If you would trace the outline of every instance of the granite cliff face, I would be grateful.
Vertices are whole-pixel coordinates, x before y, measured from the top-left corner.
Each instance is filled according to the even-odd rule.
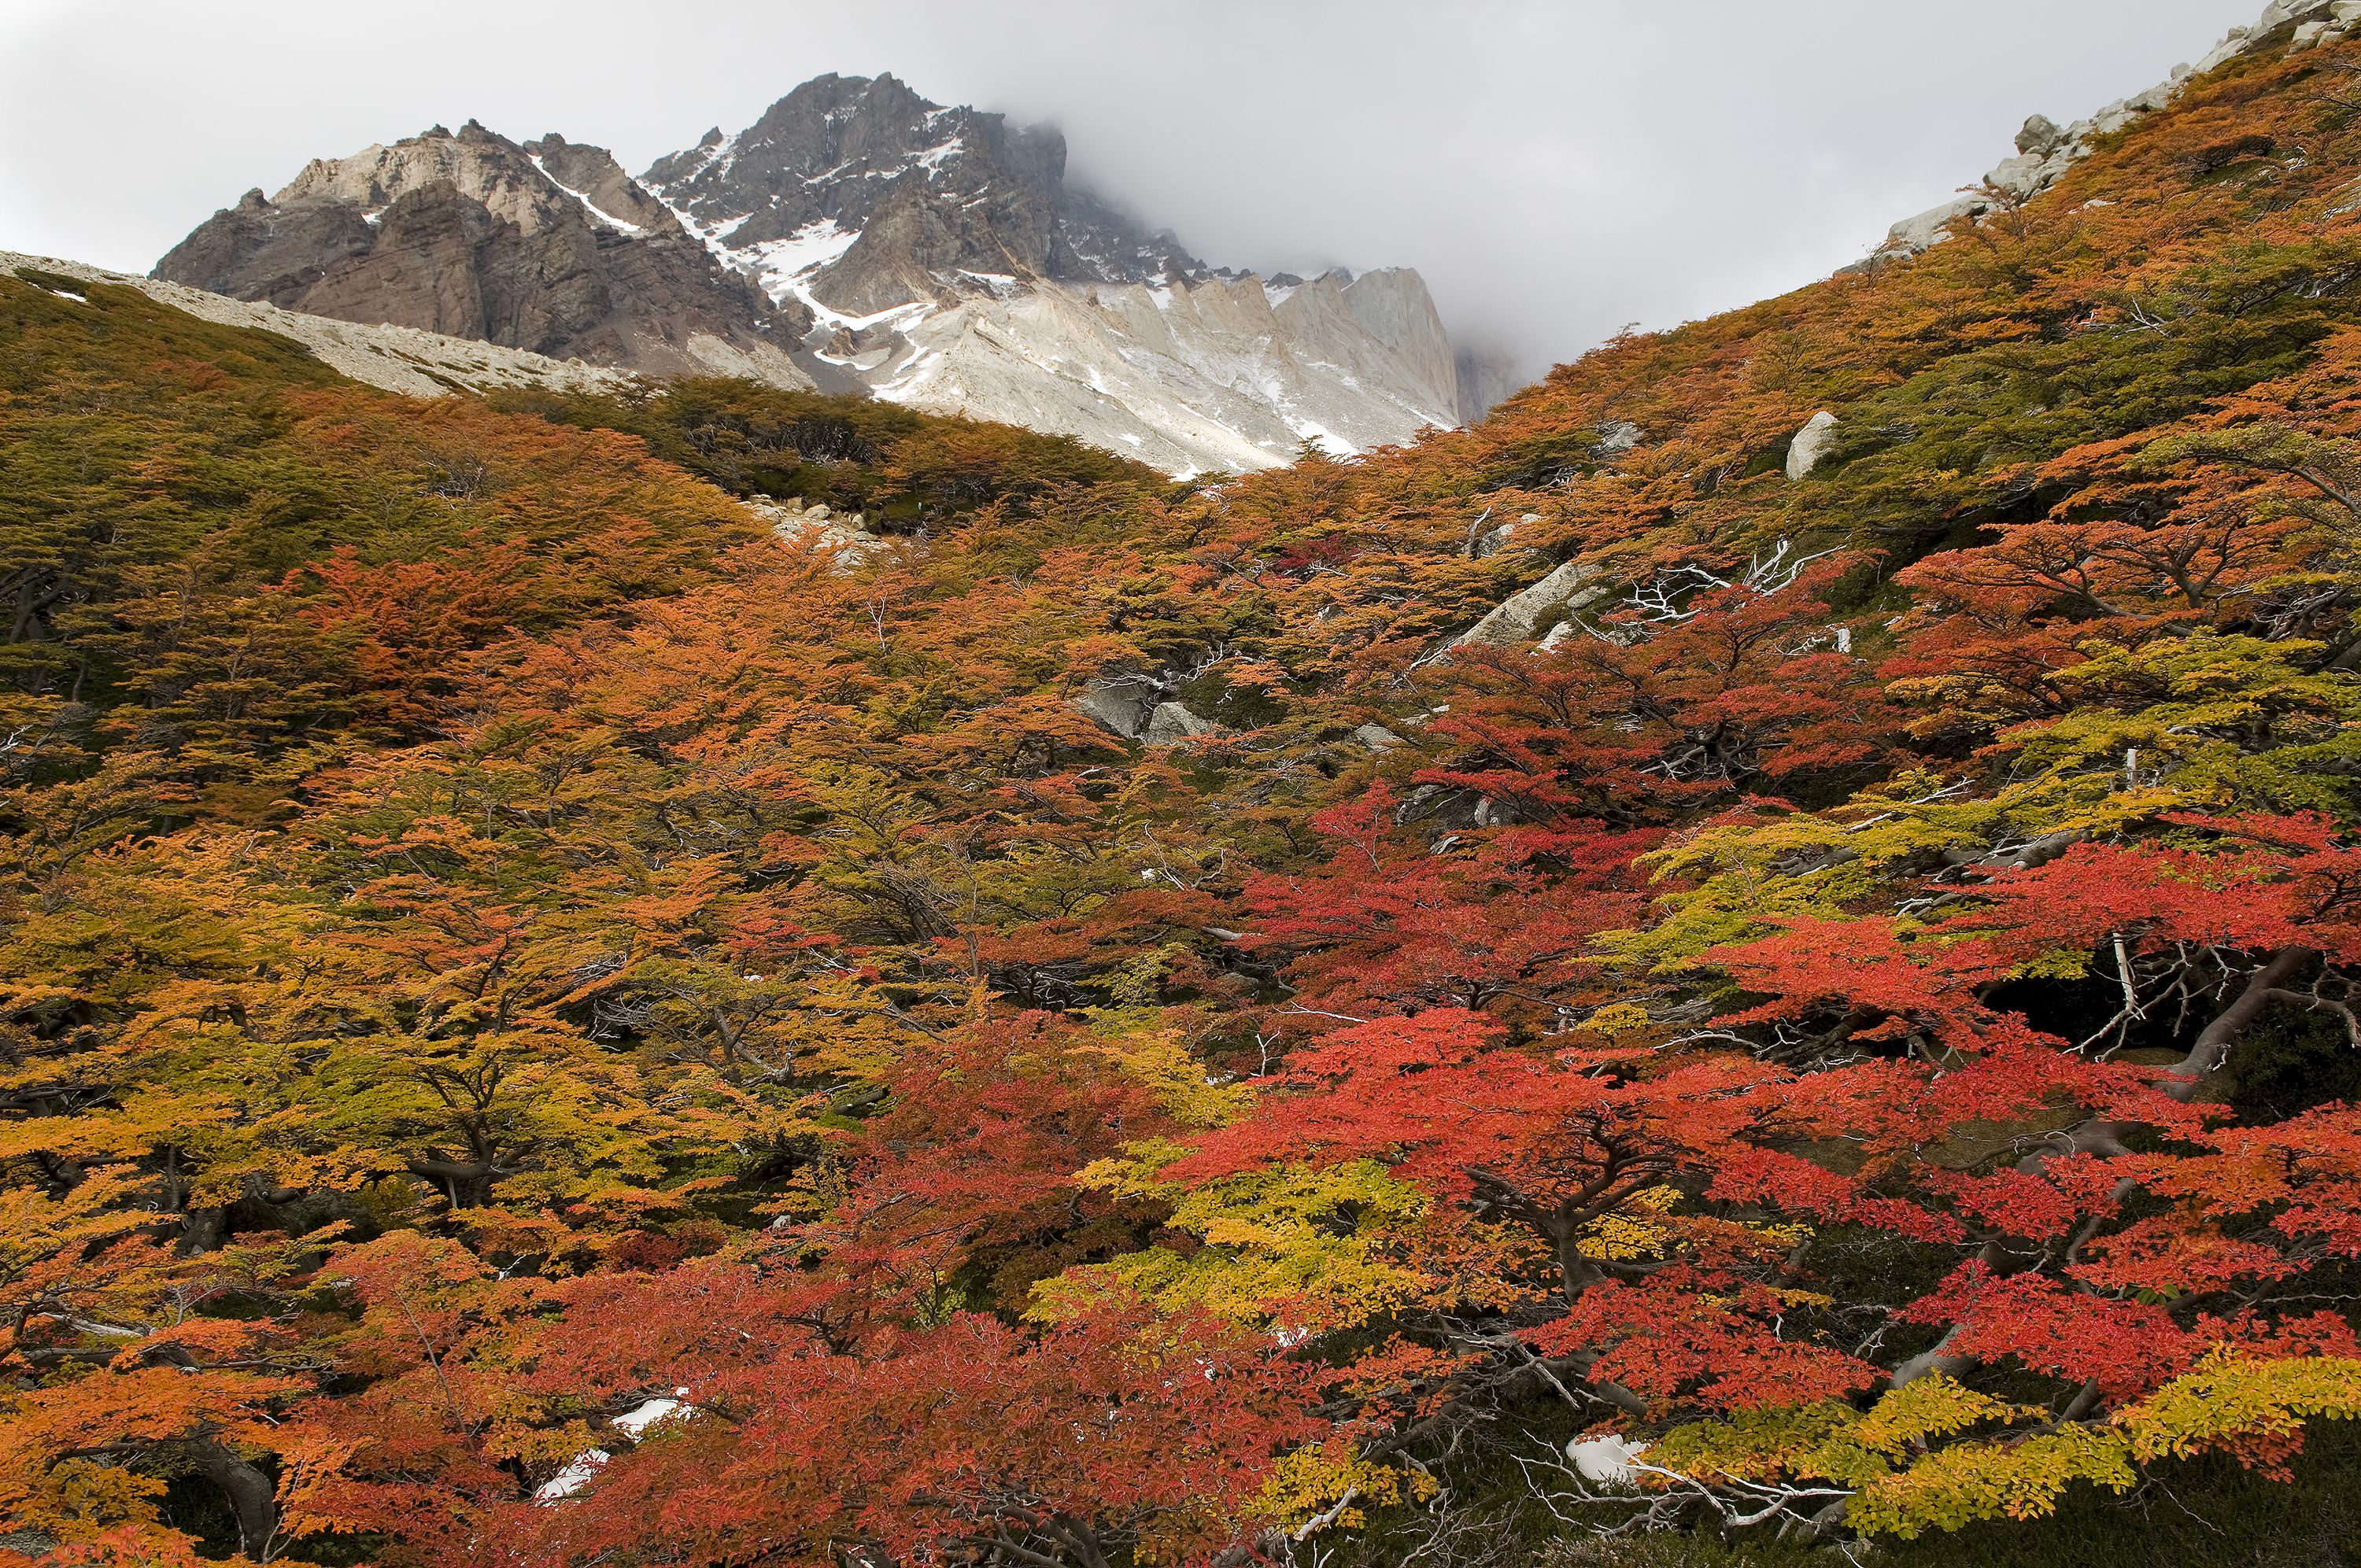
[[[848,391],[1069,434],[1180,474],[1264,468],[1290,461],[1307,441],[1337,455],[1410,440],[1423,426],[1451,427],[1497,400],[1497,387],[1462,387],[1461,364],[1415,271],[1332,272],[1312,280],[1219,270],[1067,178],[1064,137],[1052,127],[1010,126],[1003,115],[929,103],[896,79],[827,76],[804,83],[734,136],[717,130],[631,180],[606,151],[553,136],[520,145],[472,123],[309,166],[273,198],[253,191],[162,258],[155,276],[240,299],[356,322],[395,323],[650,374],[724,373]]]
[[[652,374],[744,373],[791,385],[810,385],[792,354],[811,319],[796,306],[780,307],[714,258],[603,150],[552,137],[520,146],[471,122],[456,135],[441,129],[338,159],[314,161],[272,198],[257,190],[205,223],[158,264],[155,277],[231,297],[344,320],[399,325]]]

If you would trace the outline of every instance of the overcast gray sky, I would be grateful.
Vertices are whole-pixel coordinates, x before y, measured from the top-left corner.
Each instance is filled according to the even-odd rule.
[[[472,117],[521,140],[550,130],[610,147],[634,172],[717,125],[734,130],[805,78],[893,71],[927,96],[1057,123],[1068,134],[1071,172],[1180,236],[1209,261],[1267,270],[1411,264],[1424,274],[1455,335],[1507,348],[1528,369],[1572,356],[1629,323],[1659,327],[1785,291],[1863,255],[1892,220],[1937,203],[2008,154],[2015,127],[2037,109],[2063,123],[2147,86],[2261,10],[2262,0],[1212,0],[1148,5],[1121,0],[0,0],[0,246],[137,271],[249,186],[276,190],[306,161]]]

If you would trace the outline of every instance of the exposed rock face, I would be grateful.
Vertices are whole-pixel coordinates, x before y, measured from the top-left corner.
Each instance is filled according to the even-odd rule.
[[[1258,469],[1290,462],[1306,440],[1335,456],[1407,439],[1422,426],[1452,424],[1452,388],[1422,382],[1418,366],[1434,364],[1443,334],[1430,310],[1404,323],[1401,345],[1378,340],[1359,324],[1352,308],[1363,290],[1423,291],[1414,277],[1328,275],[1307,283],[1269,287],[1251,275],[1169,285],[1036,283],[912,310],[889,325],[873,324],[821,347],[820,358],[862,372],[877,396],[935,412],[960,412],[1066,433],[1177,474]]]
[[[1478,349],[1462,346],[1455,352],[1456,415],[1462,426],[1478,422],[1495,407],[1522,387],[1524,380],[1505,358]]]
[[[1601,580],[1598,568],[1578,561],[1563,564],[1536,583],[1504,600],[1455,641],[1460,645],[1510,647],[1532,641],[1553,621],[1592,605],[1611,592],[1611,585]]]
[[[1843,270],[1853,271],[1882,258],[1916,255],[1948,238],[1954,225],[1984,217],[1997,200],[2023,203],[2045,192],[2094,148],[2097,140],[2169,104],[2184,82],[2248,54],[2274,46],[2299,51],[2361,30],[2361,0],[2272,0],[2253,26],[2233,27],[2219,44],[2193,66],[2177,66],[2169,80],[2133,96],[2109,104],[2093,115],[2061,128],[2043,115],[2030,115],[2015,138],[2018,153],[1987,172],[1981,189],[1968,191],[1894,224],[1874,257]]]
[[[1800,481],[1815,469],[1835,443],[1838,421],[1832,413],[1824,410],[1815,413],[1792,439],[1785,462],[1784,474],[1790,481]]]
[[[550,137],[520,146],[471,122],[456,136],[441,129],[340,159],[314,161],[271,199],[256,191],[199,228],[158,264],[155,277],[243,300],[357,322],[389,323],[656,374],[752,373],[786,385],[811,385],[790,356],[809,318],[798,309],[782,309],[717,262],[603,150]]]
[[[1066,149],[1062,136],[1050,127],[1010,127],[1003,115],[931,104],[890,74],[868,80],[830,75],[805,82],[734,137],[710,131],[697,148],[657,160],[642,179],[693,226],[770,280],[785,262],[791,272],[811,247],[842,238],[830,256],[805,274],[811,292],[837,311],[854,317],[955,290],[952,275],[1142,282],[1203,274],[1205,269],[1169,234],[1154,235],[1064,181]]]
[[[1178,702],[1167,702],[1157,705],[1142,738],[1149,745],[1171,745],[1196,736],[1214,732],[1219,727]]]
[[[1151,677],[1139,676],[1093,680],[1071,703],[1076,710],[1115,734],[1126,739],[1137,739],[1145,733],[1160,701],[1161,684]]]
[[[800,498],[790,498],[783,503],[765,495],[749,499],[745,504],[772,526],[773,532],[784,544],[835,551],[833,570],[839,575],[850,574],[887,547],[887,540],[868,531],[863,512],[836,513],[826,504],[808,505]]]

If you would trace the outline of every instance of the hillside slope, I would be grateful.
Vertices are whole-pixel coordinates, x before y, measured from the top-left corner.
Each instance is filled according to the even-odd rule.
[[[10,550],[0,1146],[0,1503],[22,1558],[68,1541],[97,1560],[692,1564],[1791,1563],[2313,1563],[2343,1549],[2361,1405],[2361,43],[2289,6],[2029,195],[1995,191],[1941,243],[1561,367],[1473,429],[1212,485],[1176,483],[1070,440],[736,381],[407,401],[346,384],[278,338],[191,321],[131,291],[0,279],[0,518]]]
[[[231,298],[161,280],[133,277],[72,261],[0,252],[0,274],[55,279],[53,291],[74,292],[76,283],[100,283],[135,289],[167,306],[219,324],[251,328],[293,340],[338,374],[368,385],[414,397],[434,397],[457,389],[483,392],[499,388],[537,387],[577,391],[618,388],[630,380],[624,373],[477,341],[401,326],[358,324]]]

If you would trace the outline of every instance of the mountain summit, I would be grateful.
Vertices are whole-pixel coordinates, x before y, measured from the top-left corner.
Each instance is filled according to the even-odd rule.
[[[551,136],[522,145],[470,122],[456,134],[440,127],[339,159],[314,160],[273,197],[256,190],[199,227],[157,265],[157,278],[313,314],[411,327],[648,373],[751,375],[791,386],[812,385],[792,358],[809,313],[777,306],[689,237],[669,210],[625,174],[607,151]]]
[[[1009,127],[1004,115],[931,104],[890,74],[866,80],[829,74],[802,84],[735,137],[712,129],[696,148],[661,159],[642,177],[688,223],[772,278],[801,274],[835,311],[859,315],[939,294],[959,277],[1154,283],[1204,277],[1208,270],[1168,231],[1155,235],[1066,181],[1063,136],[1049,126]]]
[[[1470,409],[1453,347],[1420,277],[1410,269],[1268,278],[1209,267],[1182,245],[1065,179],[1066,142],[1056,129],[928,101],[895,78],[829,75],[805,82],[734,136],[716,129],[631,180],[607,151],[552,135],[518,144],[472,123],[311,165],[272,198],[255,191],[201,226],[158,264],[158,278],[305,313],[414,327],[662,376],[718,372],[849,392],[1067,434],[1179,474],[1273,467],[1309,444],[1338,455],[1408,441],[1424,427],[1455,427]]]

